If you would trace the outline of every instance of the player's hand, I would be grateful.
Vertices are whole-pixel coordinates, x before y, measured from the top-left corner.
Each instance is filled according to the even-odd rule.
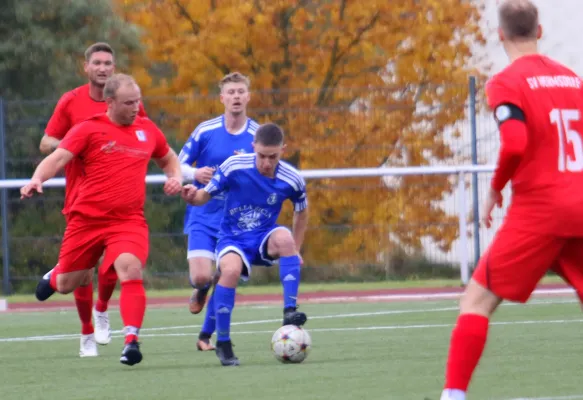
[[[42,183],[40,180],[36,179],[31,179],[31,180],[28,184],[21,188],[20,193],[21,191],[21,199],[29,198],[33,196],[34,192],[41,194],[43,193]]]
[[[164,193],[169,196],[173,196],[178,194],[182,192],[182,183],[179,178],[171,177],[169,178],[168,178],[164,185]]]
[[[212,178],[214,174],[215,169],[210,167],[204,167],[200,168],[197,168],[195,174],[195,180],[205,185],[209,183]]]
[[[243,152],[239,151],[235,150],[234,153],[236,155],[246,154]]]
[[[501,192],[490,189],[488,193],[482,216],[482,221],[487,228],[491,227],[493,219],[492,218],[492,212],[495,207],[501,208],[503,203],[503,197]]]
[[[192,204],[192,202],[193,202],[197,192],[197,188],[193,185],[192,184],[188,184],[184,186],[183,185],[181,195],[182,199],[188,203]]]

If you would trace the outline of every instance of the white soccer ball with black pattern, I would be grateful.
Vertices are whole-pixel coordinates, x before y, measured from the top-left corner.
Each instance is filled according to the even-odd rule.
[[[304,361],[308,355],[311,349],[312,341],[308,332],[301,327],[293,325],[285,325],[278,329],[272,337],[271,348],[276,358],[283,363],[300,363]]]

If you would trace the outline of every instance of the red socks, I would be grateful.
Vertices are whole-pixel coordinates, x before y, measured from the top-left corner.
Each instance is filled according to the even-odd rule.
[[[91,283],[87,286],[81,286],[74,290],[74,295],[75,301],[79,317],[82,324],[82,334],[86,335],[94,333],[94,328],[92,322],[93,294],[93,284]]]
[[[124,325],[126,334],[125,339],[126,344],[138,339],[139,331],[142,325],[145,313],[146,305],[146,296],[145,289],[143,285],[143,280],[129,280],[121,283],[120,308],[121,317]]]
[[[470,382],[473,373],[478,364],[486,343],[489,321],[487,317],[474,314],[464,314],[459,316],[455,327],[452,332],[449,352],[446,370],[446,376],[445,389],[457,389],[466,392]]]
[[[114,280],[104,274],[103,276],[99,276],[98,283],[98,298],[95,309],[100,312],[105,312],[108,308],[108,303],[111,298],[116,286],[117,280],[117,274]]]

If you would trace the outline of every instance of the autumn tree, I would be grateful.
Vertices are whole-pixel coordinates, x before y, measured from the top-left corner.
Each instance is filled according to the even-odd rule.
[[[447,130],[455,132],[456,122],[464,117],[468,76],[475,71],[468,69],[472,44],[483,42],[478,24],[481,6],[474,2],[459,0],[235,0],[231,1],[145,0],[118,0],[121,15],[144,29],[143,40],[148,49],[146,57],[135,61],[133,69],[148,95],[155,98],[148,107],[162,109],[184,138],[202,118],[221,111],[217,98],[203,95],[216,93],[216,83],[224,74],[237,70],[250,75],[254,92],[250,115],[260,121],[272,120],[284,126],[290,149],[287,158],[302,169],[424,165],[447,162],[453,156],[446,138]],[[332,260],[350,263],[374,261],[379,253],[396,245],[410,249],[420,249],[422,237],[429,237],[447,250],[457,235],[456,219],[445,214],[437,203],[453,189],[449,178],[436,176],[408,176],[390,181],[377,178],[355,179],[319,179],[310,182],[311,228],[306,243],[306,260],[316,263]]]

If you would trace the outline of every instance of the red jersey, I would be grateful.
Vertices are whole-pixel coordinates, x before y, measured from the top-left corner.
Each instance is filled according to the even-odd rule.
[[[519,58],[488,82],[486,90],[489,107],[493,110],[504,104],[512,104],[523,110],[527,132],[527,144],[515,172],[511,178],[513,194],[512,201],[507,213],[507,223],[515,223],[522,229],[564,236],[583,236],[583,82],[574,72],[562,65],[542,55],[530,55]]]
[[[97,114],[105,113],[107,110],[107,105],[105,101],[96,101],[90,97],[90,85],[86,84],[63,94],[59,100],[45,130],[46,135],[62,140],[70,129],[75,125]],[[73,159],[65,168],[66,187],[63,213],[67,214],[70,207],[74,200],[78,181],[83,175],[79,159]],[[140,110],[138,115],[146,117],[146,113],[141,103]]]
[[[112,123],[106,114],[99,114],[74,126],[58,146],[71,152],[81,161],[85,176],[79,183],[75,200],[69,209],[70,213],[76,212],[85,216],[103,219],[144,219],[143,212],[146,188],[145,179],[150,158],[163,158],[170,149],[165,136],[149,118],[137,117],[131,126],[119,126]]]

